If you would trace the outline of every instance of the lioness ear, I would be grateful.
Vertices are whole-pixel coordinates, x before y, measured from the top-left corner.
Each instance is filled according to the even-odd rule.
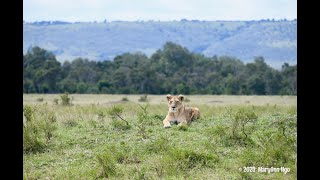
[[[172,98],[172,95],[168,94],[166,97],[168,101]]]
[[[178,97],[180,101],[183,101],[184,100],[184,96],[180,94]]]

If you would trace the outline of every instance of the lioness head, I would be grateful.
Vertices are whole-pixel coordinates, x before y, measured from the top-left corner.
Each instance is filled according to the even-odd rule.
[[[180,94],[179,96],[173,96],[169,94],[167,96],[169,111],[170,112],[175,112],[183,106],[182,103],[183,99],[184,101],[184,96]]]

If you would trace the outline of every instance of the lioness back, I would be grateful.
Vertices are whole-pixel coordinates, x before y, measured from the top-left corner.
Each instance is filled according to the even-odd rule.
[[[198,108],[194,107],[193,109],[194,113],[194,117],[195,119],[199,119],[200,117],[200,110]]]
[[[198,108],[196,107],[186,107],[190,113],[190,115],[189,113],[191,121],[193,121],[200,118],[200,112]]]

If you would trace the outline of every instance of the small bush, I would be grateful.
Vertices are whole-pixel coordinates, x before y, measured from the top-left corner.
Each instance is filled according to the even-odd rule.
[[[128,121],[123,118],[122,115],[124,108],[120,106],[112,106],[112,108],[108,110],[107,114],[111,117],[112,121],[112,125],[115,129],[120,130],[126,130],[131,128],[131,126]],[[121,121],[117,120],[119,119],[123,121]]]
[[[44,98],[37,98],[38,103],[39,102],[43,102]]]
[[[142,96],[141,95],[140,99],[137,100],[140,102],[147,102],[148,100],[147,96],[149,95],[146,94]]]
[[[232,122],[231,123],[231,136],[234,140],[239,141],[240,139],[243,143],[244,142],[246,141],[248,137],[248,133],[251,133],[247,131],[245,127],[249,122],[254,123],[257,121],[258,117],[254,111],[252,110],[247,110],[243,108],[241,108],[235,113],[228,112],[230,116]]]
[[[36,109],[30,106],[24,106],[24,116],[26,120],[24,123],[23,130],[23,150],[26,152],[40,152],[44,150],[49,144],[54,132],[56,128],[56,117],[53,112],[48,111],[50,112],[43,113],[37,112]]]
[[[61,100],[61,104],[65,106],[67,106],[71,105],[71,99],[68,94],[69,93],[65,93],[62,95],[60,95]]]
[[[126,97],[124,97],[120,100],[124,102],[126,102],[130,100]]]
[[[245,125],[250,122],[256,122],[256,121],[258,118],[255,112],[253,111],[248,110],[246,111],[242,109],[240,109],[235,115],[235,121],[241,122],[240,123],[242,126],[242,130],[243,134],[247,137],[247,135],[245,131]]]
[[[141,111],[139,111],[137,115],[138,117],[138,121],[139,123],[143,123],[145,125],[154,125],[154,121],[152,117],[149,114],[149,109],[148,111],[149,104],[143,105],[145,106],[138,104],[141,109]]]
[[[125,109],[121,106],[112,106],[111,109],[108,110],[107,113],[112,119],[116,119],[121,117],[122,118],[121,116],[124,110]]]

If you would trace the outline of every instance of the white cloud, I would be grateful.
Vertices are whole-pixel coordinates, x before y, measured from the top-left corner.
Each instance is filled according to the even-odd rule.
[[[227,20],[260,19],[273,18],[278,19],[283,18],[292,19],[297,17],[297,2],[290,0],[187,0],[189,1],[181,0],[101,0],[25,0],[23,3],[23,13],[25,21],[50,20],[83,21],[91,21],[98,20],[98,21],[106,19],[111,20],[147,20],[151,19],[158,20],[179,20],[183,18],[189,19],[212,20]]]

